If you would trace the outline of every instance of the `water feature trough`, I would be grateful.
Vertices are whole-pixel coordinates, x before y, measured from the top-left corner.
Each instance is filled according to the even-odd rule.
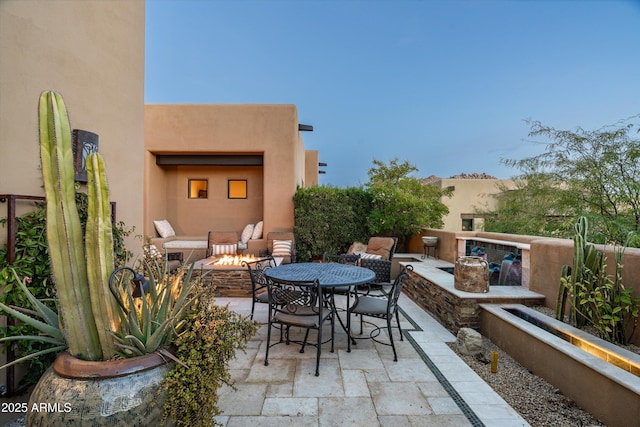
[[[583,408],[610,426],[623,426],[640,425],[640,356],[591,335],[585,332],[519,304],[480,304],[481,312],[481,333],[525,367],[559,389]]]

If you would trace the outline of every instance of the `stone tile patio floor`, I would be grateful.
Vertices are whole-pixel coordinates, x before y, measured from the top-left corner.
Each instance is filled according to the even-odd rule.
[[[215,420],[228,427],[241,426],[373,426],[529,426],[526,422],[445,344],[454,341],[456,337],[403,294],[399,304],[402,310],[401,325],[405,335],[404,341],[399,341],[396,328],[395,333],[398,362],[394,362],[391,347],[376,343],[369,339],[362,339],[347,353],[346,335],[336,321],[335,352],[330,353],[330,344],[323,344],[319,377],[315,376],[315,347],[308,347],[302,355],[298,344],[280,344],[270,349],[269,366],[264,366],[267,326],[263,325],[244,353],[240,352],[231,364],[231,371],[237,391],[225,386],[220,390],[219,406],[224,413]],[[251,300],[246,298],[216,298],[216,304],[228,304],[233,310],[246,315],[250,314]],[[256,304],[255,320],[267,323],[266,304]],[[354,320],[355,331],[359,333],[359,320]],[[323,332],[324,338],[329,336],[329,326]],[[367,329],[370,325],[365,324],[364,336],[368,336]]]

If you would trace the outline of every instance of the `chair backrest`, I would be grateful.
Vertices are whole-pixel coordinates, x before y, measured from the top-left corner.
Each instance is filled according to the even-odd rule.
[[[250,277],[252,284],[252,294],[253,292],[255,297],[255,291],[267,287],[267,279],[264,272],[270,268],[277,266],[276,265],[274,258],[270,256],[263,258],[251,262],[243,261],[242,264],[243,266],[247,267]]]
[[[224,253],[231,255],[234,255],[237,249],[238,239],[238,233],[234,231],[209,231],[208,233],[207,256],[216,255],[220,255]],[[214,244],[221,248],[218,254],[214,249]],[[234,250],[231,245],[236,245]]]
[[[295,237],[293,231],[283,231],[281,232],[269,232],[267,235],[267,245],[268,253],[273,256],[281,256],[284,258],[282,263],[288,263],[295,262]],[[274,241],[286,242],[290,242],[290,249],[287,253],[278,251],[282,250],[278,247],[274,248]]]
[[[413,266],[407,264],[402,270],[395,279],[391,289],[388,295],[388,299],[387,314],[390,315],[395,314],[398,308],[398,300],[402,291],[405,282],[409,276],[409,271],[413,271]]]
[[[323,304],[318,302],[322,295],[318,280],[308,281],[290,281],[271,279],[267,279],[267,286],[269,294],[269,300],[272,313],[278,312],[283,314],[307,316],[317,316],[322,313],[322,308]]]
[[[368,242],[367,247],[366,253],[371,254],[380,255],[382,259],[391,261],[396,249],[398,239],[395,237],[371,237]]]

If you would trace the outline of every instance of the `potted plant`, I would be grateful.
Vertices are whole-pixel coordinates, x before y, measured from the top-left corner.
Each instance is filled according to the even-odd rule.
[[[199,371],[207,366],[195,364],[182,366],[169,349],[176,343],[181,330],[192,327],[198,311],[205,305],[199,302],[200,289],[192,278],[192,267],[171,273],[157,262],[142,262],[147,278],[130,267],[114,269],[112,232],[109,197],[103,158],[96,152],[86,158],[88,178],[88,215],[85,236],[82,230],[75,201],[75,187],[71,143],[71,131],[66,109],[61,95],[48,91],[41,93],[39,105],[40,142],[43,177],[47,202],[47,237],[53,277],[57,292],[57,313],[32,296],[23,280],[16,278],[31,303],[33,311],[0,305],[3,311],[39,329],[43,335],[8,338],[37,340],[54,344],[53,352],[64,349],[33,390],[27,409],[27,425],[148,425],[173,424],[174,420],[163,415],[163,404],[171,387],[161,385],[164,378],[174,368],[175,362],[184,369]],[[233,318],[233,326],[249,333],[255,333],[255,325],[248,320],[227,315],[226,320]],[[242,348],[244,332],[233,341],[234,348]],[[218,360],[218,367],[224,371],[231,356]],[[126,272],[134,273],[133,277],[119,276]]]

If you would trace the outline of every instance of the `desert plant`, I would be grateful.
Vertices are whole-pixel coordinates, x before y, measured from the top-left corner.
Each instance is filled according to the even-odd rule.
[[[615,248],[615,274],[613,278],[606,273],[606,256],[602,251],[598,251],[593,244],[587,243],[588,229],[588,220],[584,217],[580,217],[575,226],[573,267],[563,266],[559,295],[556,310],[556,319],[564,320],[564,311],[568,297],[570,305],[570,321],[574,326],[592,325],[598,332],[601,338],[616,343],[627,344],[635,331],[640,310],[640,298],[632,297],[632,288],[626,289],[622,282],[622,274],[624,250],[625,246]]]
[[[38,334],[9,336],[0,338],[0,342],[31,341],[46,344],[47,347],[38,351],[23,356],[3,366],[3,368],[40,356],[51,353],[56,353],[63,350],[67,347],[62,332],[59,327],[59,321],[58,314],[33,295],[28,289],[25,279],[20,279],[14,269],[11,273],[15,276],[15,280],[18,284],[32,308],[31,310],[15,306],[8,306],[0,302],[0,309],[9,315],[24,322],[29,325],[38,332]]]
[[[216,425],[213,417],[220,414],[218,403],[218,389],[224,384],[234,387],[227,364],[235,357],[237,350],[245,351],[248,341],[257,331],[259,323],[237,314],[225,306],[218,306],[213,303],[213,288],[198,281],[198,298],[196,304],[191,305],[184,327],[175,342],[176,348],[176,356],[184,363],[175,365],[163,382],[163,388],[168,391],[164,407],[165,417],[170,417],[179,426],[198,427]]]
[[[81,359],[90,360],[108,359],[116,353],[113,338],[109,332],[114,324],[115,300],[110,296],[108,281],[114,267],[113,254],[113,242],[110,215],[109,195],[102,157],[99,153],[92,153],[87,157],[88,189],[88,212],[86,236],[83,243],[82,229],[75,199],[74,171],[71,144],[71,131],[66,107],[60,95],[51,91],[45,91],[40,95],[39,112],[40,148],[43,178],[47,203],[47,237],[54,281],[56,286],[63,329],[71,354]]]
[[[181,267],[174,274],[169,274],[166,264],[145,262],[149,280],[146,292],[144,284],[139,288],[140,294],[136,299],[134,288],[128,285],[130,278],[123,274],[118,281],[114,281],[114,294],[118,303],[117,312],[122,325],[119,331],[113,333],[116,345],[120,354],[126,357],[138,356],[156,351],[170,344],[179,333],[185,323],[185,318],[191,305],[197,298],[197,285],[200,280],[192,280],[193,270],[193,263],[187,268]],[[124,267],[115,271],[135,271]]]

